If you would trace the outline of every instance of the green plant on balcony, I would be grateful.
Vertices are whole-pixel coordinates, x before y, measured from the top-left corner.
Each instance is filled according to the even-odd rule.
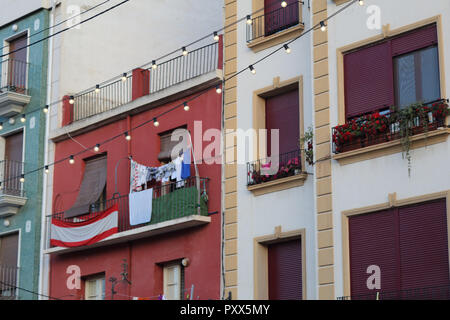
[[[314,163],[313,141],[314,136],[313,131],[313,130],[310,126],[305,133],[305,135],[299,140],[300,150],[304,150],[306,163],[307,161],[309,165],[313,165]]]

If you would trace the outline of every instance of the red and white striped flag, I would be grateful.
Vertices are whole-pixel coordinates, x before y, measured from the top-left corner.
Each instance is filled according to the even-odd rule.
[[[50,242],[52,246],[67,247],[75,247],[93,244],[110,236],[118,232],[118,206],[116,203],[114,206],[100,213],[94,218],[80,222],[66,222],[54,219],[52,219],[51,232],[51,238]]]

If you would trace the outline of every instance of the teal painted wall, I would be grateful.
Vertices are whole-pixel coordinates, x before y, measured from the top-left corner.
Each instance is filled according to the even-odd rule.
[[[0,130],[0,135],[4,136],[17,130],[24,130],[24,172],[29,172],[43,166],[44,157],[45,129],[46,115],[42,110],[46,103],[47,77],[48,53],[48,39],[28,48],[28,60],[30,64],[28,74],[28,87],[30,91],[31,100],[24,110],[27,119],[25,123],[20,122],[20,114],[15,117],[16,122],[12,125],[3,120],[3,130]],[[43,172],[40,170],[25,176],[24,189],[25,195],[28,199],[26,203],[15,216],[0,219],[0,235],[14,231],[19,231],[19,287],[38,293],[39,264],[40,258],[41,220],[43,180]],[[42,9],[4,26],[0,30],[1,47],[5,40],[26,30],[31,37],[28,41],[32,43],[49,35],[47,30],[35,36],[32,35],[49,27],[49,10]],[[37,295],[18,289],[19,299],[38,299]],[[4,219],[9,219],[10,224],[8,228],[4,226]],[[12,29],[12,24],[17,24],[18,29],[15,33]]]

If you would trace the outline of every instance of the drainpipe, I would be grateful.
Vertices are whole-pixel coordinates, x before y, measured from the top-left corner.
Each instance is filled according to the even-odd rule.
[[[49,257],[43,253],[47,245],[47,232],[48,232],[46,223],[47,195],[47,175],[43,170],[43,186],[42,197],[41,220],[41,229],[39,269],[38,292],[48,297],[49,271]],[[51,5],[52,5],[51,10],[49,24],[49,35],[50,35],[48,47],[48,56],[47,79],[47,94],[46,100],[48,105],[50,105],[52,90],[51,83],[52,85],[53,41],[53,36],[54,14],[56,6],[56,0],[52,0]],[[46,114],[44,149],[44,164],[48,164],[48,154],[50,111],[46,113]],[[43,296],[38,296],[41,301]]]

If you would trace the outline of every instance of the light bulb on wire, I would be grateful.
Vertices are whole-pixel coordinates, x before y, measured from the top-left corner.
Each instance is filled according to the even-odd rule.
[[[281,4],[281,5],[284,9],[287,5],[287,2],[286,1],[282,1]]]
[[[321,31],[324,31],[322,32],[326,31],[326,26],[324,22],[325,21],[320,21]]]
[[[157,127],[159,126],[159,123],[156,117],[155,119],[154,117],[153,122],[154,126]]]
[[[21,174],[20,181],[21,183],[25,182],[25,175],[23,174]]]
[[[125,139],[128,141],[132,140],[131,139],[131,137],[128,132],[129,131],[125,132],[124,136],[125,134]]]
[[[284,47],[286,53],[289,53],[287,54],[291,53],[291,48],[286,44],[282,47]]]
[[[95,148],[94,146],[94,151],[97,152],[99,151],[100,145],[101,144],[96,144]]]
[[[187,102],[184,102],[184,109],[185,111],[189,111],[190,109],[189,104],[188,106]]]
[[[127,80],[127,73],[123,73],[121,80],[124,82]]]
[[[219,36],[216,30],[213,34],[213,38],[216,42],[217,41],[219,40]]]
[[[156,69],[157,67],[156,60],[152,60],[152,69]]]
[[[46,113],[47,113],[49,109],[49,105],[47,105],[43,108],[43,112]]]
[[[47,165],[45,165],[44,170],[44,171],[47,175],[49,172],[49,166]]]
[[[252,24],[252,22],[251,15],[247,15],[246,18],[246,22],[248,25]]]
[[[253,75],[254,74],[256,73],[255,67],[254,69],[253,65],[252,64],[251,66],[250,64],[249,69]]]
[[[185,48],[187,47],[182,47],[182,52],[183,56],[186,56],[188,53],[187,49]]]
[[[72,164],[76,163],[75,162],[74,157],[72,154],[69,159],[69,163]]]
[[[4,129],[3,128],[3,122],[0,122],[0,130]]]
[[[358,1],[360,6],[363,6],[364,5],[364,1],[362,0],[360,0]]]
[[[218,84],[216,87],[216,93],[218,94],[222,93],[222,90]]]
[[[24,114],[23,113],[20,119],[20,120],[23,124],[26,120],[26,115]]]
[[[70,96],[69,99],[69,104],[74,104],[74,96]]]
[[[99,93],[100,91],[100,86],[101,85],[97,84],[95,89],[95,93]]]

